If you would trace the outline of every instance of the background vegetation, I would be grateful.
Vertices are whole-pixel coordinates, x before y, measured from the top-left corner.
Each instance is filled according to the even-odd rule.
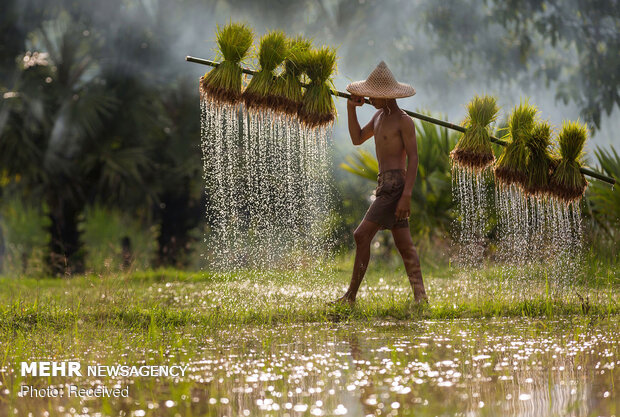
[[[340,69],[352,78],[365,76],[378,59],[379,49],[398,74],[416,80],[424,89],[447,99],[426,104],[444,103],[456,94],[464,104],[475,80],[489,90],[506,91],[520,84],[543,89],[561,105],[572,105],[597,135],[618,109],[620,61],[620,10],[613,1],[547,2],[529,1],[489,2],[473,7],[472,1],[422,2],[413,6],[402,0],[383,10],[378,2],[349,1],[174,1],[113,0],[109,2],[7,0],[0,16],[0,253],[0,274],[65,274],[167,266],[194,269],[200,265],[200,244],[205,230],[204,207],[210,199],[203,189],[199,142],[199,117],[197,73],[205,70],[183,63],[182,56],[197,51],[209,56],[205,41],[211,39],[216,21],[246,19],[257,26],[304,32],[320,41],[339,45]],[[448,153],[458,138],[452,133],[421,122],[417,127],[420,157],[418,180],[414,191],[412,232],[420,248],[440,263],[448,259],[453,207]],[[357,153],[348,141],[342,115],[335,128],[333,176],[336,188],[333,236],[343,253],[352,249],[352,232],[363,215],[374,184],[363,178],[374,178],[372,149],[366,148]],[[592,180],[582,209],[588,222],[588,239],[603,253],[616,254],[620,237],[620,190]],[[620,178],[620,158],[613,146],[603,145],[590,155],[590,164],[616,179]],[[378,253],[390,252],[388,234],[379,237]]]

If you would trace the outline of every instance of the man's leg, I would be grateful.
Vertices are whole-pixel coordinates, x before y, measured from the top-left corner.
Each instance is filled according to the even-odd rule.
[[[357,292],[365,274],[370,257],[370,244],[375,235],[380,228],[380,225],[371,221],[364,219],[357,228],[354,233],[354,237],[356,245],[356,252],[352,276],[349,288],[343,297],[338,300],[341,301],[345,301],[351,304],[355,302]]]
[[[428,301],[425,291],[420,265],[419,258],[411,237],[409,227],[400,227],[391,230],[395,244],[403,260],[404,264],[410,284],[414,293],[414,298],[415,302]]]

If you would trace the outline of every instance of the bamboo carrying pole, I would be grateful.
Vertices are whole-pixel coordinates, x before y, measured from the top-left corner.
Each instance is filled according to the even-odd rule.
[[[411,117],[431,123],[461,132],[465,132],[466,128],[455,124],[412,111],[403,109]],[[587,167],[581,167],[580,169],[581,173],[608,183],[613,186],[616,182],[615,179],[595,171]],[[210,66],[215,67],[219,66],[219,62],[209,60],[186,55],[186,61]],[[350,93],[335,90],[331,92],[335,96],[348,99],[351,97]],[[490,135],[490,141],[506,147],[507,143],[508,142]],[[242,68],[242,72],[249,75],[253,75],[257,72],[250,69]],[[370,104],[369,100],[365,98],[365,103]]]

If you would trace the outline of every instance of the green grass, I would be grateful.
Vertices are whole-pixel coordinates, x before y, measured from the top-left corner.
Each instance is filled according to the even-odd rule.
[[[0,278],[4,290],[0,298],[0,328],[3,332],[22,331],[47,327],[54,329],[72,328],[77,321],[95,326],[126,328],[148,328],[153,322],[162,327],[194,325],[215,329],[231,326],[345,321],[366,322],[381,319],[395,320],[468,318],[501,316],[505,317],[565,315],[579,314],[602,315],[616,314],[620,311],[617,292],[618,270],[597,271],[586,285],[563,288],[554,285],[550,288],[543,269],[502,268],[497,267],[475,272],[443,268],[426,275],[425,280],[431,303],[427,306],[413,305],[409,285],[400,267],[371,270],[360,291],[357,305],[353,308],[328,306],[326,302],[335,299],[346,290],[351,265],[341,263],[326,275],[301,272],[274,271],[260,274],[245,272],[230,274],[158,270],[106,276],[94,275],[66,279]],[[588,299],[587,312],[580,297]]]
[[[388,407],[402,403],[403,415],[438,415],[449,409],[453,415],[484,401],[496,416],[507,393],[518,396],[525,388],[510,381],[532,379],[537,386],[559,386],[570,380],[596,380],[598,397],[610,389],[613,396],[598,403],[598,414],[610,414],[616,394],[608,387],[614,375],[596,371],[595,364],[609,365],[617,355],[620,271],[616,265],[598,263],[592,256],[584,268],[589,281],[561,290],[540,269],[488,267],[481,271],[461,271],[445,267],[423,268],[431,304],[425,308],[413,304],[402,264],[372,264],[354,308],[328,306],[324,304],[345,292],[352,260],[343,260],[317,274],[306,271],[241,272],[229,274],[161,269],[123,274],[91,275],[62,279],[0,276],[0,384],[0,402],[14,415],[31,411],[59,416],[72,409],[114,415],[124,412],[151,415],[241,415],[246,409],[253,415],[263,414],[266,398],[281,406],[308,406],[306,416],[320,401],[329,414],[343,403],[356,415],[356,402],[346,402],[344,398],[357,398],[367,404],[377,397]],[[21,361],[45,360],[76,360],[85,365],[190,365],[188,376],[179,378],[21,377],[18,366]],[[100,384],[108,387],[129,384],[130,399],[20,398],[17,394],[23,385],[45,386],[70,383],[85,386]],[[474,389],[481,394],[463,406],[463,394]],[[417,403],[419,396],[428,400],[428,405]],[[470,379],[469,375],[483,375],[484,379]],[[566,368],[564,374],[548,370]],[[374,394],[384,391],[390,398]],[[452,382],[448,388],[437,383]]]

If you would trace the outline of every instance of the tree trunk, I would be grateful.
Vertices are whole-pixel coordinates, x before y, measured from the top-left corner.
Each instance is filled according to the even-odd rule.
[[[4,263],[6,248],[2,226],[1,224],[0,227],[0,275],[4,270]]]
[[[74,202],[64,198],[59,194],[54,193],[48,197],[49,216],[51,223],[49,230],[50,235],[48,264],[53,275],[58,276],[84,273],[85,268],[85,249],[80,239],[81,233],[79,229],[80,217],[83,210],[83,206]]]
[[[157,266],[162,266],[185,267],[189,263],[190,245],[193,239],[188,233],[200,223],[202,211],[199,202],[192,198],[190,194],[190,189],[189,180],[187,180],[177,189],[173,190],[169,190],[162,195],[161,202],[159,207],[160,229],[158,240],[158,249],[156,263]]]
[[[129,236],[125,236],[121,239],[122,255],[122,269],[125,271],[129,270],[132,265],[134,258],[131,241],[131,239]]]

